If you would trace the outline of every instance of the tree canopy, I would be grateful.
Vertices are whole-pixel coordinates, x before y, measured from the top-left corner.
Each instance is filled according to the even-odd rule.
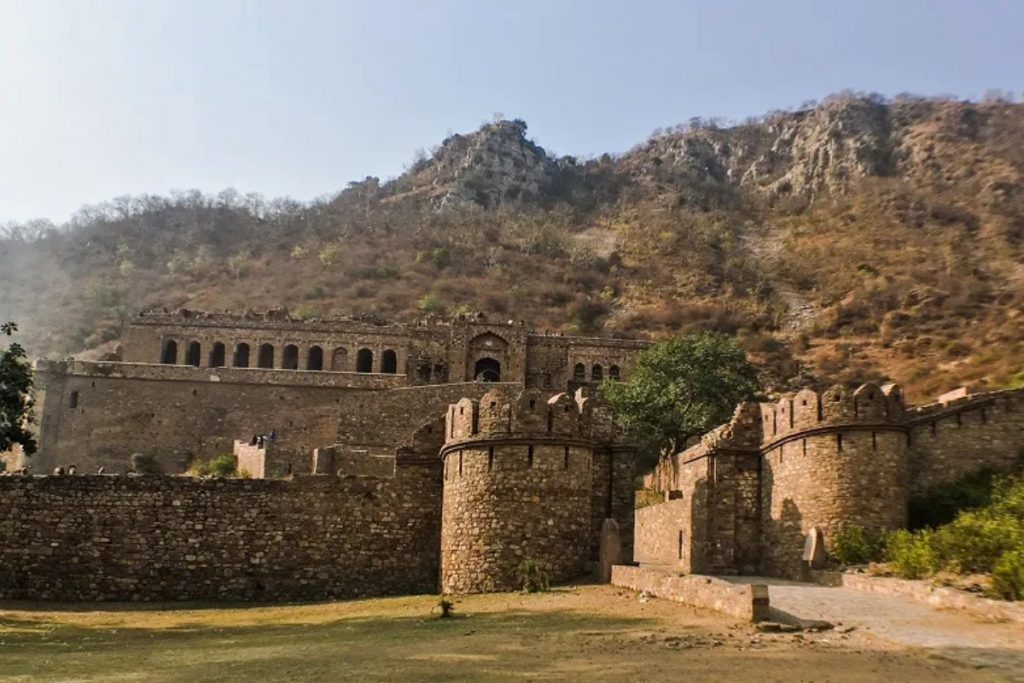
[[[7,349],[0,349],[0,452],[11,449],[15,444],[20,444],[28,456],[36,451],[36,441],[29,428],[33,420],[32,371],[24,350],[18,342],[12,342]],[[18,329],[15,323],[9,322],[0,325],[0,333],[11,337]]]
[[[677,452],[689,437],[700,435],[729,419],[737,403],[755,398],[759,388],[757,368],[749,362],[743,349],[731,338],[710,333],[698,333],[675,338],[656,344],[638,355],[636,366],[626,382],[607,380],[601,385],[602,392],[615,411],[618,419],[630,437],[647,456]]]

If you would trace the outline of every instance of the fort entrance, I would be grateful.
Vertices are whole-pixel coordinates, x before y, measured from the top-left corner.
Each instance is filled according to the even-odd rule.
[[[490,382],[501,382],[501,364],[498,360],[491,358],[482,358],[477,360],[474,366],[474,378],[477,381]]]

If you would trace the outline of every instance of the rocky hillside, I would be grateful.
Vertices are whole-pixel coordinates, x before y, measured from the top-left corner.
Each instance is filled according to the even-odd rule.
[[[765,364],[773,387],[815,379],[897,379],[919,398],[963,382],[978,388],[1024,384],[1024,105],[904,97],[892,102],[860,97],[836,97],[810,110],[774,113],[735,126],[699,121],[656,133],[624,155],[585,160],[554,156],[531,141],[523,121],[497,121],[467,135],[453,135],[387,183],[373,177],[350,185],[331,200],[307,204],[235,193],[126,197],[83,210],[65,227],[39,223],[7,227],[0,249],[0,317],[21,321],[26,345],[38,354],[99,353],[116,348],[121,322],[137,308],[185,306],[215,310],[287,306],[296,318],[367,312],[401,318],[479,310],[530,320],[536,327],[589,333],[654,336],[704,327],[734,334]]]

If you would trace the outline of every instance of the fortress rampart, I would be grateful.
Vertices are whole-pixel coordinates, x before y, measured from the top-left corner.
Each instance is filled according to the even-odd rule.
[[[440,461],[401,460],[393,478],[355,477],[310,477],[293,480],[208,480],[167,476],[84,476],[0,477],[0,506],[14,523],[0,525],[0,598],[55,600],[306,600],[436,591],[440,524]]]
[[[646,484],[664,492],[669,502],[637,513],[637,560],[643,562],[671,564],[688,571],[718,573],[763,573],[793,577],[801,575],[805,540],[813,528],[821,531],[829,548],[840,528],[853,523],[874,531],[905,527],[909,499],[985,467],[1006,472],[1016,465],[1024,448],[1024,390],[994,392],[908,410],[897,386],[865,384],[852,391],[838,386],[819,393],[806,389],[772,403],[740,405],[731,421],[704,436],[700,442],[661,462]]]
[[[616,434],[608,416],[596,407],[596,399],[558,393],[548,398],[535,389],[514,393],[498,389],[487,392],[479,401],[466,398],[450,406],[445,423],[445,442],[442,449],[444,488],[441,546],[441,585],[443,592],[458,593],[516,589],[521,583],[518,573],[523,562],[532,561],[552,582],[582,577],[589,561],[595,559],[596,531],[593,504],[597,492],[600,519],[612,514],[604,497],[615,475],[594,469],[594,450],[600,446],[609,451]]]

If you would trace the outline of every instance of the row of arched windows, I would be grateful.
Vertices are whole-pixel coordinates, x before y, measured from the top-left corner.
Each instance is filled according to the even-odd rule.
[[[275,347],[268,343],[260,344],[255,351],[255,365],[252,364],[253,351],[248,343],[243,342],[236,344],[231,355],[230,366],[238,368],[258,367],[268,369],[277,368],[289,370],[300,370],[300,351],[297,345],[289,344],[283,347],[278,366]],[[326,370],[324,349],[316,344],[306,349],[304,369],[314,371]],[[227,350],[224,343],[216,342],[210,348],[205,366],[214,368],[228,366]],[[374,373],[374,352],[366,347],[357,351],[354,371],[362,373]],[[203,366],[202,344],[198,341],[190,341],[185,348],[183,358],[184,364],[196,367]],[[398,359],[396,350],[388,349],[381,354],[379,373],[394,374],[398,372]],[[348,371],[348,350],[339,346],[332,352],[329,369],[335,371]],[[160,363],[172,365],[178,364],[179,348],[175,339],[164,342]]]
[[[582,363],[577,363],[574,368],[573,380],[579,382],[587,382],[587,367]],[[595,364],[591,367],[590,376],[590,381],[595,382],[603,381],[604,377],[604,367],[600,364]],[[611,365],[608,369],[608,378],[617,381],[620,379],[620,370],[618,365]]]

